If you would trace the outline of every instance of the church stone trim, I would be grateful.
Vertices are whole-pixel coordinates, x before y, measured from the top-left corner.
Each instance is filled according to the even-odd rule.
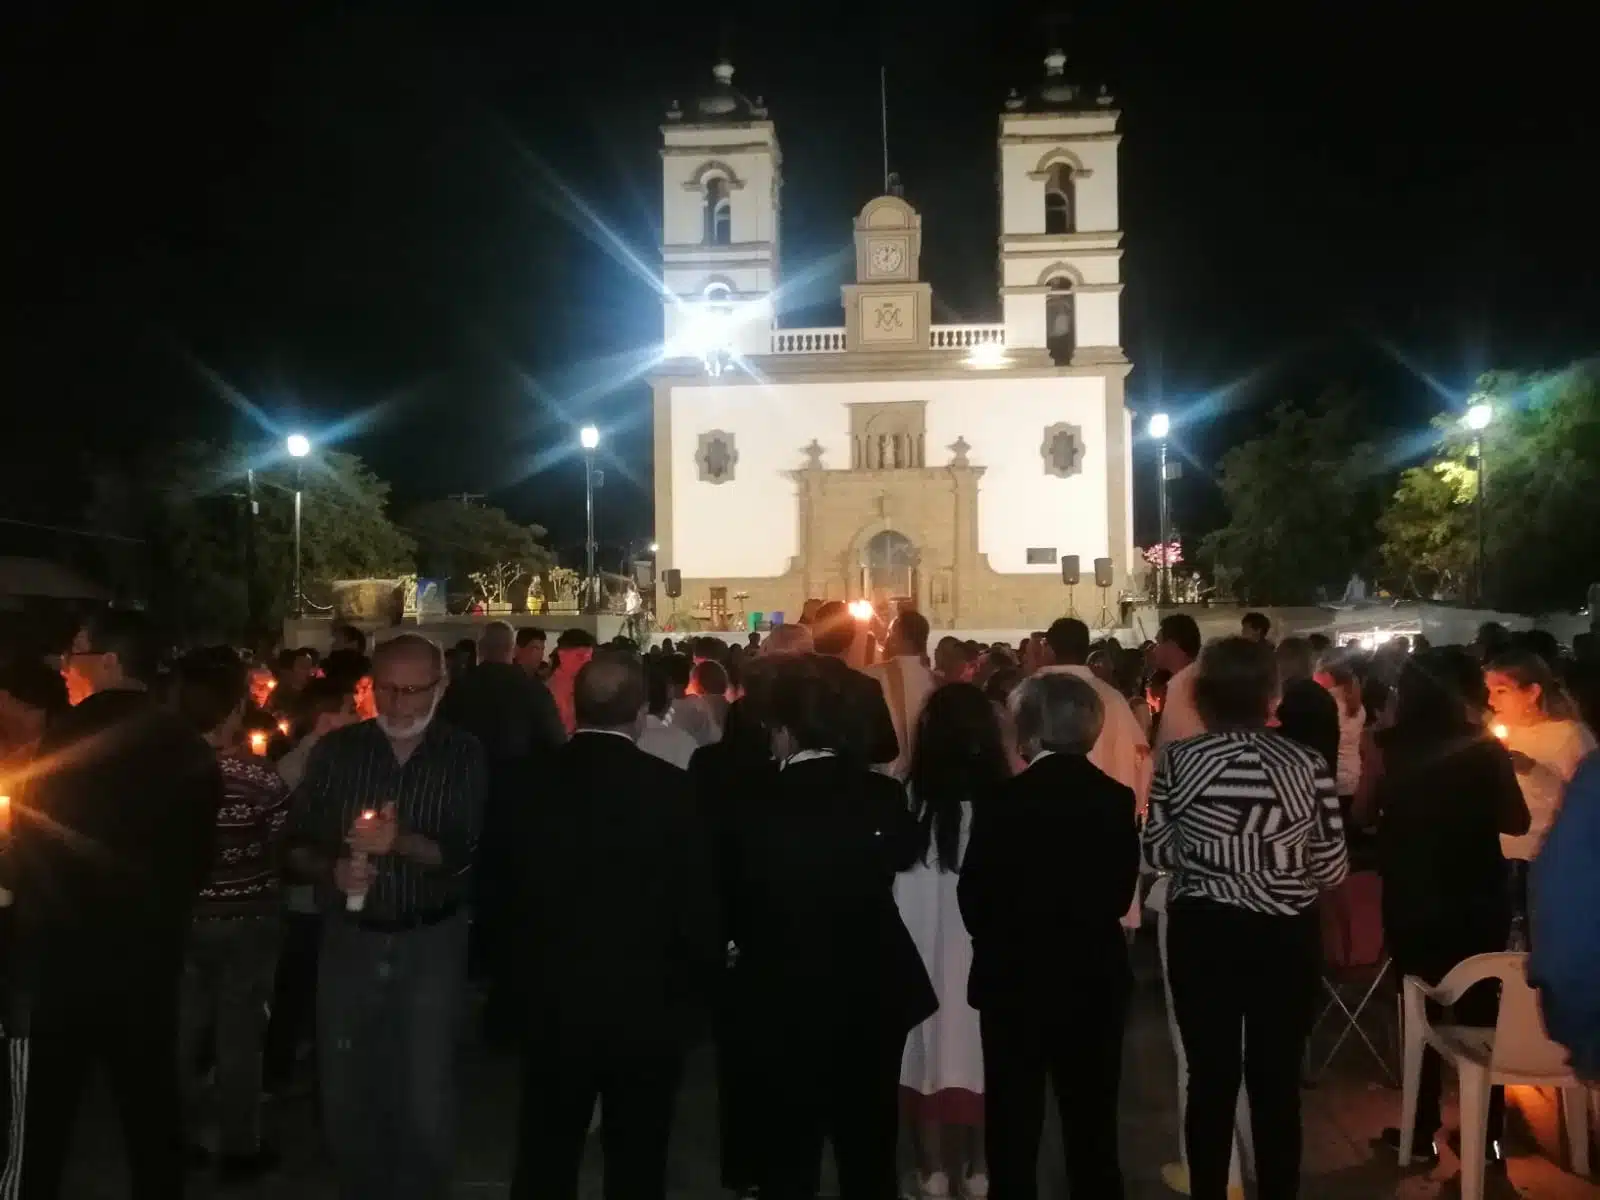
[[[921,468],[926,464],[926,401],[890,401],[848,403],[851,426],[851,468],[856,470]]]
[[[1061,478],[1068,478],[1081,473],[1085,449],[1081,427],[1070,423],[1056,423],[1045,427],[1040,452],[1045,474]]]
[[[711,178],[723,178],[731,190],[742,190],[746,185],[746,181],[740,178],[731,166],[719,159],[708,159],[695,169],[682,186],[687,192],[703,191]]]
[[[695,459],[699,481],[716,485],[731,482],[735,477],[735,470],[739,457],[734,433],[714,428],[699,435]]]
[[[1058,165],[1065,165],[1070,169],[1072,181],[1086,179],[1092,176],[1093,170],[1085,166],[1080,158],[1070,150],[1058,145],[1045,153],[1032,171],[1028,172],[1028,178],[1037,181],[1049,180],[1052,168]],[[1065,134],[1062,140],[1077,140]]]
[[[1068,262],[1062,261],[1056,261],[1042,270],[1037,278],[1037,285],[1048,287],[1052,279],[1063,275],[1071,281],[1074,291],[1085,286],[1085,280],[1080,270]]]

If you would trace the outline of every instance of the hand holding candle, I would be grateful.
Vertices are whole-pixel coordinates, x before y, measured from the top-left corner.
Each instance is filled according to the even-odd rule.
[[[252,755],[265,756],[268,748],[268,735],[263,731],[257,730],[251,732],[249,736],[249,744]]]
[[[368,808],[359,815],[353,825],[349,839],[352,849],[347,871],[346,904],[347,911],[357,913],[363,910],[371,873],[368,850],[364,847],[371,841],[371,832],[378,823],[378,813]]]

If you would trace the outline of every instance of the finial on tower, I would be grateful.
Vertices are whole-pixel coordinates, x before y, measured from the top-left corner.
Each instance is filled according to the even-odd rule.
[[[1044,62],[1047,76],[1056,77],[1063,75],[1067,59],[1066,53],[1057,48],[1051,50],[1045,57]]]
[[[724,55],[712,69],[712,74],[718,83],[725,86],[730,85],[735,72],[734,68]]]

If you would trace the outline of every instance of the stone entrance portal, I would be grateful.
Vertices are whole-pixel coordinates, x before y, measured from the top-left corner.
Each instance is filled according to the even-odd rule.
[[[918,573],[919,555],[910,538],[894,530],[885,530],[870,538],[863,547],[861,564],[862,576],[861,594],[878,606],[902,600],[916,604],[919,598]]]

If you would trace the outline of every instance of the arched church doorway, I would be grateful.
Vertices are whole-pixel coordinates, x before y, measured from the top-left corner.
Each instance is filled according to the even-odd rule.
[[[862,594],[876,606],[892,605],[900,600],[915,605],[918,593],[918,552],[910,539],[897,531],[885,530],[873,536],[862,549]]]

